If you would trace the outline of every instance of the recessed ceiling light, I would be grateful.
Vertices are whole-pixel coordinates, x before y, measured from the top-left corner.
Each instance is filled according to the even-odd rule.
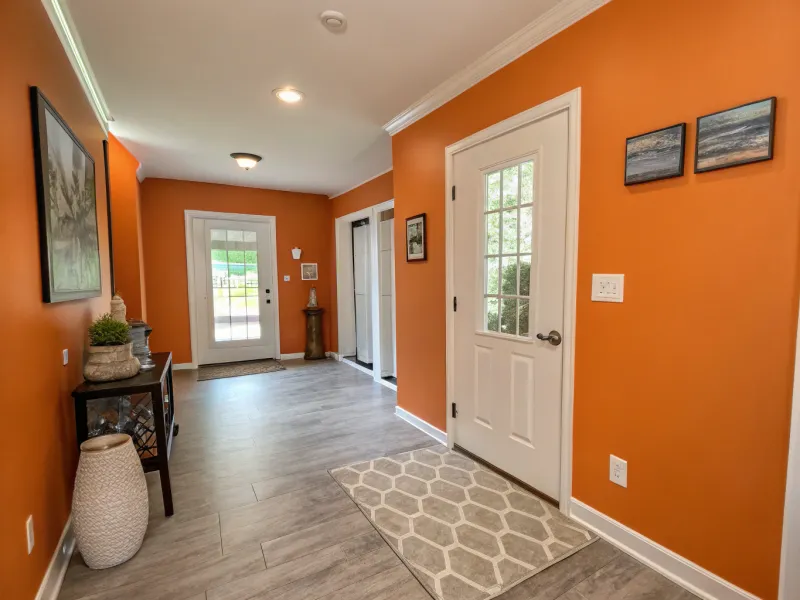
[[[288,87],[284,88],[280,88],[273,91],[276,97],[282,101],[290,104],[294,104],[299,102],[304,99],[304,94],[298,90],[291,88]]]
[[[238,165],[245,170],[249,170],[255,166],[260,160],[261,162],[262,157],[254,154],[248,153],[232,153],[230,156],[235,159]]]
[[[321,22],[325,28],[334,33],[341,33],[347,28],[347,19],[342,13],[335,11],[329,10],[323,12],[320,16]]]

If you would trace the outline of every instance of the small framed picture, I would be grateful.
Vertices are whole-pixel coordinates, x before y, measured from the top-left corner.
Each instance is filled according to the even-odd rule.
[[[773,158],[776,98],[772,97],[697,118],[697,135],[695,159],[695,173],[699,173],[769,160]]]
[[[427,261],[426,219],[426,212],[406,219],[406,236],[407,262]]]
[[[627,186],[683,176],[684,170],[686,123],[681,123],[672,126],[626,139],[625,185]]]
[[[317,263],[301,263],[301,280],[318,280],[318,272]]]

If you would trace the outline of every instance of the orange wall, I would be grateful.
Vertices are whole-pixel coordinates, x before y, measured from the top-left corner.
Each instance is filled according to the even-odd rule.
[[[147,319],[146,307],[140,200],[140,188],[136,173],[140,163],[116,137],[109,134],[109,166],[112,224],[114,269],[116,292],[125,300],[128,318]]]
[[[278,264],[281,354],[303,352],[305,348],[305,316],[301,311],[307,304],[310,287],[316,284],[319,305],[324,308],[330,307],[330,281],[333,276],[328,266],[331,232],[330,200],[325,196],[184,181],[147,178],[141,184],[141,202],[148,317],[148,323],[152,326],[151,345],[154,351],[172,350],[175,363],[192,363],[187,285],[184,210],[196,210],[276,216]],[[319,280],[315,282],[300,280],[300,262],[315,262],[319,264]],[[329,348],[331,312],[327,311],[323,318],[325,348]],[[292,260],[291,249],[296,246],[303,250],[302,261]],[[283,282],[283,276],[289,274],[291,282]]]
[[[39,0],[21,0],[0,3],[0,113],[3,117],[3,132],[0,138],[0,169],[3,184],[0,196],[0,238],[3,242],[3,279],[6,289],[0,297],[3,343],[0,352],[0,378],[3,383],[2,397],[3,433],[0,437],[0,473],[4,504],[0,517],[0,590],[7,599],[33,600],[62,532],[70,510],[73,479],[77,462],[74,413],[70,392],[80,382],[87,328],[92,317],[108,310],[110,296],[105,184],[102,141],[105,137]],[[98,220],[103,289],[102,298],[53,304],[43,304],[39,260],[38,221],[28,85],[39,86],[73,130],[95,160]],[[31,555],[26,552],[25,522],[29,514],[34,516],[35,546]],[[69,349],[69,365],[61,365],[61,349]]]
[[[331,347],[334,351],[338,351],[337,289],[336,272],[335,219],[387,201],[394,198],[393,183],[393,172],[391,171],[363,184],[355,189],[336,197],[331,200],[332,208],[330,257],[329,262],[332,273],[331,286],[331,317],[330,321],[331,335]]]
[[[445,427],[445,248],[444,147],[486,127],[575,88],[582,87],[582,134],[574,432],[573,494],[578,499],[756,595],[774,600],[777,590],[798,296],[800,118],[798,111],[799,4],[794,0],[771,0],[754,5],[748,0],[676,0],[667,3],[615,0],[393,137],[394,183],[398,240],[406,217],[426,211],[430,233],[427,263],[410,265],[396,257],[399,405],[438,427]],[[775,161],[700,175],[691,174],[696,116],[772,95],[778,96]],[[623,187],[624,138],[682,121],[688,122],[686,177],[628,188]],[[626,273],[626,301],[620,305],[590,303],[591,273]],[[629,487],[625,490],[607,481],[610,452],[629,460]]]

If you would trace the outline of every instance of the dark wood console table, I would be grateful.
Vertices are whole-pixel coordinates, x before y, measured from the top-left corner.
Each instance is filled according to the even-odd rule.
[[[116,431],[129,433],[133,439],[145,472],[159,471],[166,517],[174,514],[168,462],[173,438],[178,432],[178,426],[175,422],[175,405],[173,392],[172,355],[168,352],[151,354],[156,367],[126,380],[100,383],[83,382],[72,393],[75,403],[76,429],[78,445],[92,436],[107,433],[122,421],[128,428]],[[120,408],[124,406],[124,414]]]

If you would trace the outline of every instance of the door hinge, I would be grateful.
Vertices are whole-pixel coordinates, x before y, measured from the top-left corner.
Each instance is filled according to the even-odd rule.
[[[456,186],[452,186],[452,200],[454,201],[456,198]]]
[[[455,313],[457,310],[457,297],[454,296],[453,301],[453,309]]]
[[[458,416],[458,412],[456,403],[452,403],[451,408],[451,412],[452,418],[456,418]]]

